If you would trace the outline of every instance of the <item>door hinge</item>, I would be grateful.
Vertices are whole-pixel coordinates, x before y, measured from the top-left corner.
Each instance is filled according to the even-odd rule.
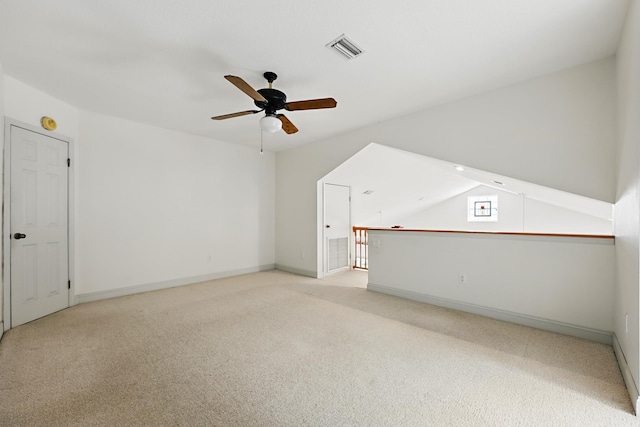
[[[67,160],[67,164],[69,168],[71,165],[71,161],[69,157]]]
[[[72,288],[71,287],[71,282],[72,281],[68,280],[68,289]]]

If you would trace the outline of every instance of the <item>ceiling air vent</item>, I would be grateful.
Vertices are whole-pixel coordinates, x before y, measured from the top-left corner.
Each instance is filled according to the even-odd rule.
[[[327,46],[348,60],[353,59],[365,52],[354,44],[350,39],[349,41],[344,34],[339,37],[328,44]]]

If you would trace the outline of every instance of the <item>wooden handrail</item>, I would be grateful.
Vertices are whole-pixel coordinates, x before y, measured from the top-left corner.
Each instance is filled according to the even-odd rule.
[[[615,236],[611,235],[589,234],[575,234],[553,233],[541,233],[519,232],[508,232],[486,231],[475,231],[453,230],[442,230],[420,229],[394,228],[370,227],[357,227],[363,229],[381,231],[408,232],[446,233],[473,234],[507,235],[535,236],[556,237],[566,237],[589,238],[615,239]]]

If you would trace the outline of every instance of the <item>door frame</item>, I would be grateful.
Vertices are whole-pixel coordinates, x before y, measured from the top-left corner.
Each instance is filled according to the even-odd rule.
[[[75,292],[75,262],[74,258],[75,248],[75,216],[74,209],[75,205],[74,194],[74,168],[75,164],[74,157],[74,142],[72,138],[52,132],[6,117],[4,121],[3,178],[3,212],[2,216],[3,224],[2,236],[3,246],[3,311],[4,331],[11,329],[11,243],[10,239],[11,211],[11,128],[16,127],[62,141],[68,144],[68,157],[71,162],[68,171],[67,222],[68,238],[68,275],[71,282],[68,299],[69,306],[76,305]]]
[[[322,181],[322,214],[319,226],[321,237],[321,254],[318,258],[319,264],[321,263],[322,276],[318,278],[323,277],[344,271],[350,270],[353,268],[352,263],[352,253],[353,237],[351,232],[352,224],[351,186],[342,184],[338,184]],[[328,248],[325,234],[326,214],[326,199],[325,190],[327,185],[331,185],[345,187],[349,190],[349,215],[348,222],[349,226],[348,237],[348,266],[340,269],[329,272],[328,269]]]

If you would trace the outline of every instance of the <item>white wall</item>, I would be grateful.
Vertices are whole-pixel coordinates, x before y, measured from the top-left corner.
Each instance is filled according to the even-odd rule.
[[[639,293],[640,275],[639,271],[640,209],[639,184],[640,158],[640,126],[639,122],[640,112],[640,6],[637,1],[631,1],[617,56],[618,106],[618,148],[617,152],[618,170],[615,213],[616,255],[615,334],[626,359],[631,378],[627,374],[623,365],[623,373],[638,413],[638,386],[640,379],[640,341]],[[625,327],[625,314],[629,314],[628,333]]]
[[[525,197],[524,210],[525,214],[524,225],[524,231],[534,233],[584,234],[590,234],[613,235],[614,233],[612,218],[607,219],[571,210]]]
[[[479,186],[406,218],[399,220],[399,224],[406,228],[440,230],[508,231],[523,232],[523,205],[521,197],[507,192],[494,189],[487,186],[479,185]],[[467,222],[468,196],[485,196],[488,195],[498,195],[498,222]]]
[[[64,102],[30,86],[6,74],[5,79],[5,115],[10,118],[35,126],[40,127],[40,121],[43,116],[48,116],[54,118],[57,123],[57,128],[55,132],[73,139],[74,141],[78,139],[79,119],[79,110],[75,107]]]
[[[94,292],[108,297],[115,291],[138,286],[174,284],[273,267],[274,261],[274,230],[275,156],[271,153],[260,154],[254,149],[154,127],[80,110],[10,77],[5,75],[5,114],[9,117],[38,127],[43,115],[54,117],[58,123],[57,133],[74,139],[75,247],[74,291],[81,301]]]
[[[278,266],[315,275],[317,270],[317,198],[316,193],[317,181],[369,143],[373,142],[569,192],[609,202],[614,202],[615,174],[615,63],[612,57],[603,60],[573,68],[406,116],[375,124],[363,129],[295,149],[277,153],[276,190],[276,260]]]
[[[611,342],[613,319],[614,239],[571,237],[554,237],[465,233],[445,233],[398,231],[369,231],[369,289],[376,290],[508,320],[593,339]],[[459,273],[466,275],[466,284],[459,284]]]
[[[612,222],[605,219],[599,218],[538,201],[508,192],[482,185],[415,214],[397,221],[401,226],[411,229],[451,230],[547,233],[572,234],[613,234]],[[468,196],[485,196],[488,195],[498,195],[498,222],[467,222]]]
[[[274,267],[274,166],[275,156],[271,153],[260,154],[258,150],[149,126],[84,111],[81,115],[78,172],[78,224],[77,241],[79,256],[78,294],[82,294],[217,273],[233,273]]]

